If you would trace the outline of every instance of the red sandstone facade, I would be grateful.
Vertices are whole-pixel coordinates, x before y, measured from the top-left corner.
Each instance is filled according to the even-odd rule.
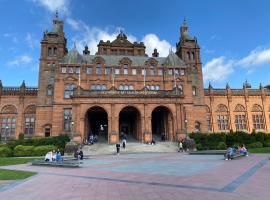
[[[202,66],[200,59],[200,48],[195,37],[191,37],[188,32],[188,27],[185,21],[181,27],[179,40],[177,44],[175,53],[170,51],[167,57],[160,57],[156,48],[150,58],[145,52],[145,47],[143,43],[129,42],[125,34],[121,32],[113,42],[100,40],[97,53],[91,54],[87,45],[81,55],[75,47],[68,52],[66,45],[67,41],[63,29],[64,23],[55,16],[51,31],[45,32],[41,44],[41,50],[39,72],[39,83],[38,88],[27,88],[24,83],[18,88],[4,87],[0,81],[0,98],[1,138],[17,138],[20,133],[24,133],[26,137],[40,136],[45,137],[58,135],[62,133],[68,133],[76,140],[81,141],[87,139],[91,135],[98,135],[110,143],[114,143],[118,141],[121,132],[142,142],[150,141],[154,137],[165,135],[166,140],[175,141],[186,136],[186,132],[225,132],[231,130],[238,130],[250,132],[254,129],[261,131],[269,131],[270,93],[269,88],[251,89],[246,82],[243,89],[232,89],[228,86],[224,89],[203,88]]]

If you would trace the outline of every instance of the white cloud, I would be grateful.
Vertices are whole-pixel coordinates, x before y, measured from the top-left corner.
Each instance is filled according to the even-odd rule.
[[[146,47],[146,54],[147,52],[148,56],[152,56],[153,51],[156,47],[159,53],[159,56],[164,57],[168,55],[170,47],[171,48],[175,51],[175,48],[172,48],[171,44],[165,40],[160,40],[158,36],[154,34],[150,33],[150,34],[145,35],[143,39],[142,40],[144,43]]]
[[[36,3],[41,6],[43,6],[43,7],[51,12],[55,12],[57,10],[63,14],[68,14],[69,10],[68,8],[69,6],[69,1],[71,0],[32,0],[32,2]]]
[[[234,64],[234,61],[230,60],[226,60],[226,58],[224,57],[217,57],[219,58],[215,58],[208,62],[207,62],[203,68],[204,81],[205,80],[214,81],[222,81],[226,79],[234,70],[233,68]]]
[[[249,55],[241,59],[236,63],[239,65],[248,68],[265,64],[270,63],[270,49],[263,49],[257,48],[249,53]]]
[[[28,45],[31,49],[35,49],[33,48],[38,47],[39,43],[39,42],[40,41],[35,38],[34,37],[32,34],[28,33],[27,34],[25,38],[25,40]]]
[[[33,58],[27,55],[24,55],[16,57],[14,60],[8,62],[7,65],[12,66],[18,66],[28,64],[32,62]]]
[[[85,45],[87,44],[91,52],[91,54],[93,54],[97,52],[97,44],[98,44],[100,40],[106,41],[108,40],[112,41],[115,40],[120,31],[120,30],[124,30],[124,28],[118,27],[101,29],[96,27],[91,27],[87,25],[83,22],[82,21],[73,19],[69,17],[66,21],[71,27],[73,29],[79,33],[72,39],[76,44],[77,49],[81,52],[84,48]],[[171,48],[175,51],[175,50],[170,43],[165,40],[161,40],[157,35],[151,33],[144,36],[141,41],[145,43],[146,49],[146,53],[150,56],[152,55],[154,48],[158,48],[157,49],[159,53],[159,56],[167,56],[169,52],[170,47]],[[127,37],[130,42],[133,42],[138,41],[136,37],[132,35],[128,34],[127,33]]]

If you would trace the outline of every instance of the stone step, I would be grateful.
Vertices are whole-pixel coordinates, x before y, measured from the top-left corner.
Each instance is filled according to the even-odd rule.
[[[150,145],[142,143],[136,142],[129,142],[131,143],[127,143],[126,147],[124,150],[121,146],[120,152],[123,153],[138,153],[157,152],[161,153],[164,152],[175,152],[178,150],[176,142],[162,142],[158,143],[155,145]],[[83,149],[84,155],[90,156],[91,155],[99,155],[114,154],[116,153],[116,149],[115,145],[112,145],[104,143],[95,143],[97,144],[83,146]]]

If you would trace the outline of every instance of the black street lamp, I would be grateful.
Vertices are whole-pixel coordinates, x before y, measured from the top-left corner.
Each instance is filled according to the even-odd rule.
[[[4,142],[6,145],[7,137],[7,133],[9,128],[8,124],[5,128],[5,135]]]
[[[188,120],[186,119],[184,120],[185,124],[185,129],[186,139],[188,137],[187,126]]]

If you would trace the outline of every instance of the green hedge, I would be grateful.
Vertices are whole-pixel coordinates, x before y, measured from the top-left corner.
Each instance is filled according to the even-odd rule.
[[[31,156],[45,156],[47,152],[54,150],[56,151],[57,149],[57,147],[53,145],[35,146],[27,146],[19,145],[14,148],[14,156],[20,157]]]
[[[34,146],[27,146],[19,145],[15,147],[14,150],[14,156],[18,157],[33,156],[34,152],[33,154],[34,150]]]
[[[65,144],[70,141],[70,139],[68,135],[58,135],[60,136],[48,137],[37,137],[29,139],[24,139],[11,141],[7,144],[13,149],[18,145],[29,146],[38,146],[53,145],[61,149],[63,149],[65,148]]]
[[[247,145],[250,148],[259,148],[260,146],[269,147],[270,147],[270,134],[266,133],[259,132],[257,133],[254,132],[250,134],[245,132],[231,132],[227,133],[192,133],[188,135],[195,140],[197,147],[198,150],[219,149],[226,149],[226,147],[231,146],[237,146],[243,144]]]
[[[56,151],[57,149],[57,147],[53,145],[46,145],[44,146],[38,146],[34,148],[34,156],[45,156],[47,152],[54,150]]]
[[[12,156],[12,149],[7,146],[0,146],[0,157],[8,157]]]

